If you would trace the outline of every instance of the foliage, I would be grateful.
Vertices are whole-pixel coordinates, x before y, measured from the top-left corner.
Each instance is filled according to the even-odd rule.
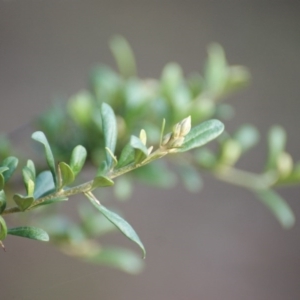
[[[119,215],[103,206],[95,196],[94,189],[112,186],[116,196],[122,200],[130,195],[136,181],[158,187],[170,188],[174,185],[174,181],[179,179],[190,192],[199,192],[203,184],[200,173],[207,172],[222,181],[248,189],[270,210],[284,228],[290,228],[295,222],[294,214],[284,199],[275,191],[277,187],[300,183],[300,170],[299,163],[294,164],[290,155],[285,151],[286,133],[280,126],[273,126],[269,131],[267,160],[262,171],[258,174],[238,169],[236,166],[241,158],[259,142],[259,132],[253,125],[242,124],[238,130],[232,134],[225,132],[220,136],[223,129],[223,124],[233,117],[235,111],[231,105],[223,103],[223,99],[246,86],[250,78],[247,69],[241,66],[232,66],[228,64],[222,47],[213,43],[208,49],[208,55],[203,74],[196,73],[185,77],[179,64],[171,63],[166,65],[159,79],[142,79],[137,76],[135,59],[130,46],[124,38],[118,36],[112,39],[110,46],[118,67],[119,72],[102,65],[94,68],[91,73],[88,89],[81,91],[68,99],[66,107],[61,103],[53,107],[36,121],[36,126],[43,131],[34,132],[32,138],[44,146],[48,169],[36,175],[34,162],[28,160],[22,172],[27,195],[15,193],[13,199],[17,207],[6,208],[6,194],[7,182],[17,167],[18,159],[11,156],[3,160],[0,167],[0,215],[16,212],[32,210],[43,205],[61,202],[76,194],[84,194],[96,208],[96,212],[85,206],[79,207],[80,224],[74,223],[65,216],[56,213],[43,215],[38,221],[49,231],[52,241],[66,253],[93,262],[110,265],[132,273],[137,272],[141,267],[141,261],[129,250],[106,247],[97,243],[94,238],[111,231],[114,226],[139,246],[145,255],[144,246],[133,228]],[[35,228],[25,227],[7,230],[5,220],[0,216],[0,241],[8,234],[16,234],[32,238],[46,239],[46,234]],[[86,160],[97,168],[93,179],[80,185],[75,184],[79,179]],[[217,141],[214,150],[203,146],[216,137]],[[0,153],[6,156],[9,152],[7,144],[3,142],[3,149]],[[168,155],[168,164],[158,158]],[[114,178],[120,176],[119,180],[114,185]],[[198,124],[191,128],[191,123]],[[165,127],[168,133],[164,135]]]

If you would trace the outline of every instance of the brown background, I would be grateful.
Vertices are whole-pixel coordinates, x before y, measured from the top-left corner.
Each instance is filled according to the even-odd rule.
[[[18,128],[49,107],[54,97],[60,95],[69,96],[86,86],[87,73],[95,63],[102,62],[113,65],[113,61],[108,48],[108,39],[117,32],[128,38],[136,53],[140,75],[144,77],[158,77],[165,63],[172,61],[179,62],[187,73],[202,69],[207,44],[216,41],[224,45],[230,63],[248,65],[253,77],[251,87],[230,99],[236,108],[236,118],[227,124],[227,128],[233,129],[245,122],[256,123],[263,135],[263,140],[270,125],[274,123],[283,125],[289,132],[288,150],[299,159],[299,100],[300,6],[298,1],[167,1],[39,0],[0,1],[0,128],[2,132],[9,132]],[[211,180],[208,176],[204,191],[196,196],[184,191],[181,186],[172,191],[139,188],[130,202],[120,205],[128,219],[134,225],[146,246],[148,253],[146,269],[140,276],[132,276],[113,270],[85,264],[62,255],[53,248],[43,244],[15,238],[7,239],[8,252],[0,254],[1,269],[0,276],[0,299],[97,299],[180,300],[184,299],[225,300],[292,300],[300,298],[300,228],[298,223],[291,231],[283,231],[271,215],[249,192]],[[265,145],[263,141],[241,164],[246,168],[257,172],[265,158]],[[299,189],[290,189],[282,191],[300,220]],[[113,240],[132,247],[118,235]],[[29,140],[30,134],[24,133],[22,139]]]

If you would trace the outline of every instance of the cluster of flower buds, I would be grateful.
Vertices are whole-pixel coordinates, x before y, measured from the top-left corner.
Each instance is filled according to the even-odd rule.
[[[183,144],[185,136],[190,132],[191,128],[191,116],[189,116],[178,123],[174,126],[172,132],[169,133],[164,136],[161,145],[161,147],[168,149],[178,148]]]

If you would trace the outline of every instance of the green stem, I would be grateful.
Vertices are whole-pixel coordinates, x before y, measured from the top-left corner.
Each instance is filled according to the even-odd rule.
[[[34,201],[33,205],[26,210],[27,211],[32,209],[36,207],[40,204],[48,200],[54,199],[60,197],[67,197],[78,194],[83,193],[87,193],[91,191],[93,183],[93,180],[87,182],[80,185],[63,190],[60,190],[47,195],[38,199]],[[145,160],[138,164],[134,163],[128,165],[122,168],[115,170],[108,174],[108,178],[112,179],[122,175],[147,164],[156,159],[160,158],[164,156],[169,152],[163,149],[158,149],[148,156]],[[15,206],[15,207],[5,209],[2,213],[2,215],[5,215],[13,213],[22,212],[19,207]]]
[[[230,167],[217,168],[217,169],[213,171],[214,176],[219,179],[226,182],[239,186],[252,190],[259,190],[268,188],[274,184],[277,180],[277,176],[272,173],[257,174],[237,169]]]

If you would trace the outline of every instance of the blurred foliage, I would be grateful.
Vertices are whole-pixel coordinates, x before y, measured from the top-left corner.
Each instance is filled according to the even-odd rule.
[[[220,128],[208,119],[219,119],[225,123],[234,117],[234,107],[223,102],[225,98],[247,86],[250,80],[249,72],[245,67],[228,65],[223,48],[217,44],[209,45],[208,55],[203,72],[185,76],[181,67],[175,63],[169,63],[163,69],[159,79],[143,79],[138,77],[136,64],[133,52],[127,41],[122,36],[115,36],[109,44],[118,66],[118,72],[107,66],[101,65],[94,68],[89,77],[88,88],[79,92],[66,100],[67,104],[62,102],[55,105],[37,119],[35,126],[45,132],[57,161],[67,162],[70,154],[77,145],[82,145],[86,150],[87,161],[98,168],[98,177],[113,167],[123,167],[133,160],[137,165],[148,157],[146,143],[159,149],[179,146],[176,150],[179,154],[169,157],[168,163],[164,160],[157,160],[118,179],[114,187],[114,195],[122,201],[131,196],[135,183],[139,182],[161,188],[171,188],[177,180],[181,181],[189,192],[199,192],[203,185],[201,174],[206,171],[218,179],[250,190],[273,214],[284,228],[290,228],[295,222],[294,214],[284,199],[275,191],[277,187],[300,183],[300,163],[294,164],[290,155],[285,151],[286,135],[284,129],[279,126],[272,127],[269,132],[267,160],[262,171],[258,174],[238,169],[236,165],[243,156],[259,142],[259,131],[251,124],[241,124],[240,128],[233,133],[225,132],[218,138],[214,149],[203,147],[188,152],[180,153],[205,144],[220,133]],[[80,224],[76,224],[68,220],[64,215],[51,214],[43,215],[38,219],[51,235],[52,241],[64,252],[87,261],[110,265],[134,274],[142,268],[142,263],[136,255],[128,250],[106,248],[93,239],[109,232],[114,228],[103,216],[114,216],[114,213],[101,210],[101,206],[96,207],[103,213],[102,217],[84,206],[79,206]],[[194,125],[202,122],[183,139],[180,134],[184,127],[182,123],[189,115]],[[68,183],[72,174],[65,164],[59,165],[65,176],[64,180]],[[5,157],[9,152],[9,143],[4,141],[0,148],[0,155]],[[107,138],[107,131],[118,131],[117,141]],[[110,113],[110,106],[115,113],[116,123],[105,120]],[[111,183],[103,177],[95,185],[99,186]],[[109,104],[107,113],[103,113],[103,103]],[[163,137],[164,128],[170,134]],[[52,174],[56,170],[51,166]],[[111,153],[104,148],[109,147]],[[92,196],[88,195],[94,204]],[[135,237],[135,242],[140,243]]]

